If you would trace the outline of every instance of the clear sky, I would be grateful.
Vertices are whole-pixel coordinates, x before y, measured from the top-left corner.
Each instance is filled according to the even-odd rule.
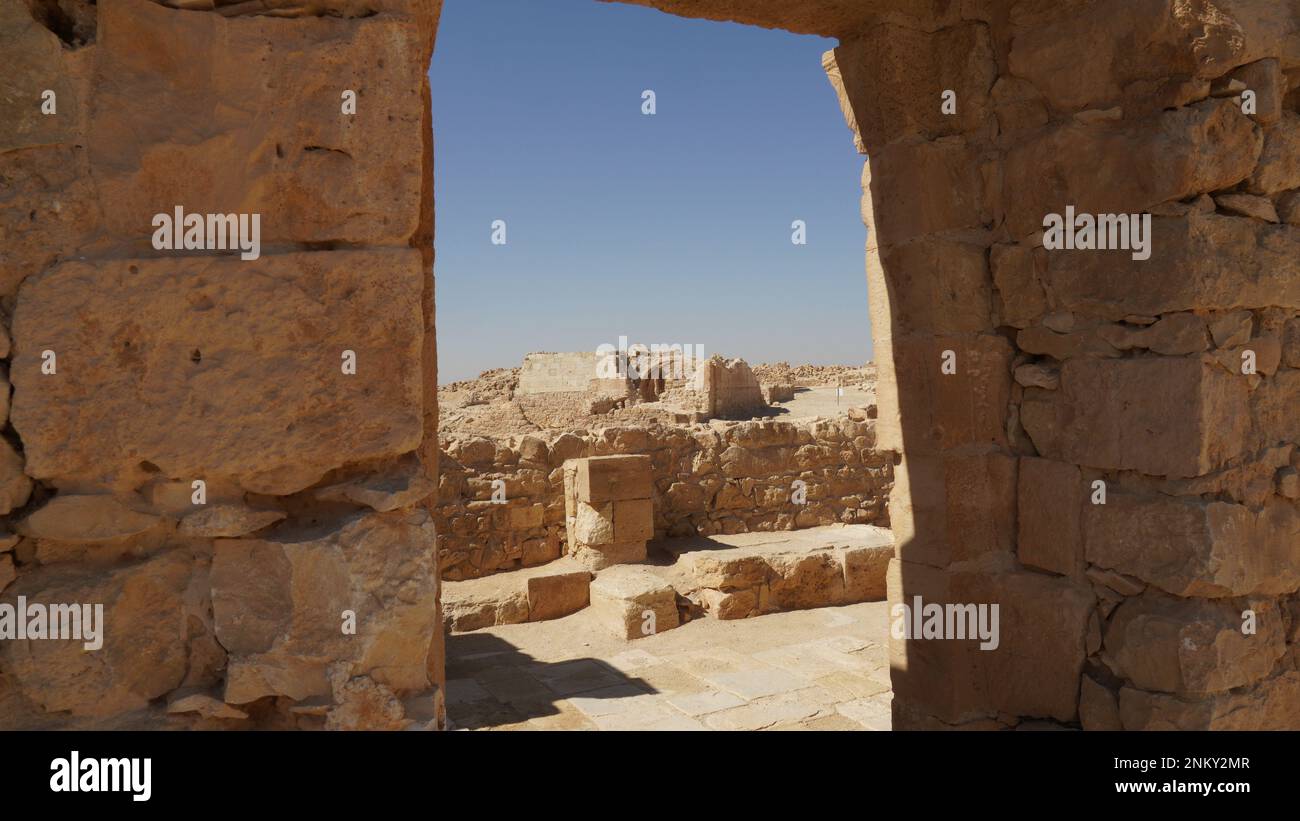
[[[871,359],[864,262],[865,229],[859,211],[861,162],[819,58],[835,41],[726,23],[682,19],[649,9],[581,0],[445,0],[431,72],[435,148],[437,324],[441,383],[473,377],[486,368],[517,366],[526,352],[594,350],[625,335],[631,343],[702,345],[705,353],[793,363],[860,364]],[[790,242],[795,219],[807,224],[807,245]],[[506,222],[506,245],[492,244],[493,221]],[[642,91],[655,91],[655,115],[642,114]]]

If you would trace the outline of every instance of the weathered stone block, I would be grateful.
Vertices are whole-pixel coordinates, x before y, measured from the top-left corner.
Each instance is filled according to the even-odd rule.
[[[1150,594],[1126,600],[1115,610],[1105,633],[1105,653],[1117,672],[1130,680],[1137,688],[1174,693],[1191,693],[1230,690],[1267,677],[1286,650],[1282,613],[1270,600],[1245,600],[1237,602],[1216,602],[1198,598],[1182,599]],[[1243,610],[1255,611],[1257,633],[1243,634]]]
[[[613,502],[614,541],[621,542],[648,541],[653,538],[653,507],[651,499],[635,499],[633,500],[622,500]]]
[[[148,243],[152,216],[180,205],[192,213],[261,213],[262,242],[343,242],[374,245],[406,245],[419,225],[423,179],[409,164],[425,150],[422,91],[427,49],[417,23],[388,15],[346,20],[324,16],[285,21],[260,16],[232,18],[170,8],[143,0],[117,0],[99,9],[94,106],[87,145],[100,199],[114,205],[104,213],[108,225],[117,236]],[[356,114],[341,114],[341,92],[346,89],[358,91]]]
[[[206,602],[207,559],[181,547],[107,570],[66,567],[34,568],[7,589],[2,600],[13,607],[20,595],[30,604],[101,604],[104,618],[98,625],[102,647],[88,652],[80,640],[0,640],[0,666],[29,701],[51,713],[67,712],[75,716],[107,716],[143,708],[151,701],[185,684],[188,675],[195,683],[210,684],[216,669],[204,667],[202,644],[219,663],[221,653],[212,638]],[[0,715],[0,727],[8,717]]]
[[[319,532],[292,533],[281,530],[266,539],[220,540],[215,544],[212,571],[212,596],[216,635],[231,656],[224,700],[235,705],[268,696],[285,696],[298,700],[331,694],[330,677],[341,669],[351,676],[366,675],[396,691],[417,692],[429,687],[428,653],[438,630],[433,526],[425,512],[359,515]],[[341,614],[349,610],[356,614],[356,635],[343,633]]]
[[[1083,572],[1083,542],[1081,522],[1082,505],[1088,501],[1088,491],[1084,486],[1079,468],[1071,464],[1038,458],[1022,458],[1019,463],[1017,555],[1022,564],[1064,575],[1077,576]]]
[[[610,568],[600,573],[590,585],[591,608],[602,625],[615,634],[629,640],[655,634],[679,626],[679,619],[676,604],[676,594],[669,584],[644,568],[624,566]]]
[[[591,574],[586,571],[548,574],[530,577],[527,581],[528,621],[539,621],[557,619],[583,609],[588,605]]]
[[[897,244],[922,235],[980,226],[989,213],[980,161],[980,153],[959,137],[946,137],[932,142],[896,143],[872,154],[869,163],[870,198],[883,205],[874,215],[875,239],[882,246]]]
[[[969,561],[994,553],[1012,554],[1016,530],[1016,458],[1004,452],[993,451],[981,454],[933,456],[907,455],[895,472],[895,482],[890,498],[891,519],[901,559],[943,568],[954,562]]]
[[[596,456],[578,460],[575,477],[577,498],[594,505],[617,500],[648,499],[652,497],[652,472],[650,458],[644,455]]]
[[[1078,213],[1130,213],[1143,211],[1156,204],[1234,185],[1250,177],[1261,151],[1262,138],[1252,121],[1230,100],[1212,100],[1140,120],[1100,125],[1069,122],[1010,150],[1005,158],[1002,195],[1008,229],[1013,237],[1024,237],[1042,230],[1044,216],[1050,213],[1063,214],[1067,205],[1073,205]],[[1103,174],[1096,158],[1106,157]]]
[[[1134,576],[1177,596],[1215,597],[1286,594],[1300,589],[1300,542],[1294,535],[1300,527],[1300,512],[1295,504],[1275,497],[1258,512],[1244,506],[1190,497],[1142,496],[1110,492],[1104,505],[1085,505],[1084,512],[1085,551],[1088,562]]]
[[[1061,390],[1052,391],[1027,390],[1021,412],[1021,421],[1040,453],[1049,458],[1102,469],[1134,469],[1156,476],[1189,477],[1205,474],[1239,455],[1245,447],[1249,418],[1246,381],[1192,358],[1146,358],[1118,360],[1070,359],[1061,368]]]
[[[1191,699],[1163,693],[1151,693],[1129,687],[1121,688],[1119,697],[1120,713],[1124,730],[1300,730],[1300,673],[1287,671],[1243,690],[1219,693],[1200,699]]]
[[[14,314],[13,423],[24,443],[28,474],[57,482],[117,475],[131,480],[140,463],[149,462],[169,478],[231,478],[253,492],[285,494],[301,490],[344,463],[414,451],[422,436],[422,262],[416,249],[281,254],[247,262],[231,256],[65,263],[25,283]],[[357,356],[356,374],[342,373],[342,354],[351,349]],[[55,352],[57,373],[42,375],[43,351]]]

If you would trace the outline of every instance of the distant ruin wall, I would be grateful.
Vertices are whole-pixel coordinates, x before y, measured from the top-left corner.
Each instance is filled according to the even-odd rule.
[[[836,522],[889,525],[886,501],[892,485],[892,459],[875,451],[874,422],[841,419],[800,424],[772,421],[723,423],[694,427],[630,427],[524,436],[501,442],[479,437],[445,442],[436,519],[442,578],[456,580],[549,561],[561,556],[565,542],[562,464],[568,458],[622,454],[649,454],[654,472],[655,537],[797,529]],[[501,503],[492,502],[495,479],[505,484],[496,486]]]
[[[524,396],[539,394],[588,391],[597,375],[597,355],[593,352],[566,352],[562,353],[533,353],[526,355],[523,361],[515,394]]]

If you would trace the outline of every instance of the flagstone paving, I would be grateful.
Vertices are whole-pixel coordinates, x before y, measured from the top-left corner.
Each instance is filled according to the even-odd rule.
[[[889,730],[891,697],[887,651],[888,603],[870,603],[787,612],[740,620],[698,619],[661,634],[630,641],[609,634],[596,622],[590,608],[558,620],[493,627],[448,637],[447,712],[455,730]]]

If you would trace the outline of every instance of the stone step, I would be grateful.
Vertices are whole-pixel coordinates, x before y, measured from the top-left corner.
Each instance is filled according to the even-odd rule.
[[[723,619],[745,618],[770,613],[882,600],[886,598],[885,575],[893,550],[893,534],[887,529],[869,525],[830,525],[800,530],[670,539],[653,542],[646,562],[616,565],[592,573],[570,556],[540,566],[509,571],[471,580],[444,582],[442,596],[444,622],[450,632],[459,633],[496,625],[556,619],[590,606],[598,609],[600,623],[617,635],[633,639],[674,628],[694,614]]]
[[[442,586],[442,606],[444,626],[449,633],[461,633],[497,625],[557,619],[582,609],[588,605],[592,573],[567,556],[540,566],[504,572],[469,580],[444,582]]]
[[[799,530],[672,539],[653,543],[651,548],[669,553],[674,559],[672,565],[656,570],[681,594],[699,605],[709,616],[722,619],[744,618],[769,613],[882,600],[886,598],[886,573],[895,538],[890,530],[871,525],[830,525]]]

